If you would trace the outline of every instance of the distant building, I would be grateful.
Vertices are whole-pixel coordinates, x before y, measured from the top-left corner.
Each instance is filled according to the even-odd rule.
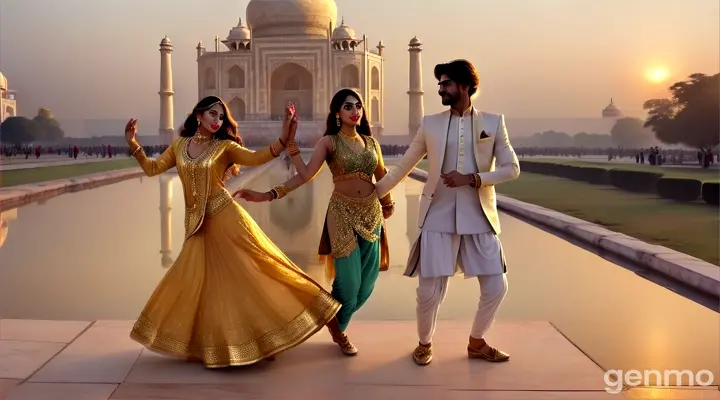
[[[602,117],[605,118],[619,118],[623,116],[621,110],[616,106],[615,105],[612,98],[611,97],[610,104],[603,109],[602,113]]]
[[[17,115],[17,105],[14,91],[9,90],[8,81],[6,77],[0,71],[0,123],[7,118],[12,117]]]

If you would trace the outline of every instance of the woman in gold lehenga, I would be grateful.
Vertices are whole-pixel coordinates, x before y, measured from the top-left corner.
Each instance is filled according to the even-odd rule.
[[[127,124],[125,134],[132,154],[148,176],[155,176],[176,166],[183,187],[186,210],[185,217],[185,241],[177,259],[158,285],[132,329],[131,338],[153,351],[201,362],[211,368],[253,364],[302,343],[333,319],[341,306],[322,287],[291,262],[269,239],[224,187],[223,178],[228,169],[237,175],[238,165],[257,166],[268,162],[277,157],[294,134],[289,117],[285,120],[281,137],[264,150],[253,151],[242,146],[236,124],[222,99],[211,96],[201,100],[184,123],[179,136],[156,160],[148,158],[136,140],[137,120],[131,119]]]

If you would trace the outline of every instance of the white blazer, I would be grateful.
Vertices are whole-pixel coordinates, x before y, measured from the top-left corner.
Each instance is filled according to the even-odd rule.
[[[478,171],[476,175],[480,180],[481,186],[478,190],[478,198],[483,211],[496,235],[501,233],[494,185],[515,179],[520,175],[520,169],[518,159],[510,143],[503,114],[481,112],[473,107],[474,128],[472,133],[473,149]],[[409,263],[416,256],[419,249],[418,242],[435,190],[440,179],[447,140],[447,128],[452,114],[449,109],[441,113],[425,116],[421,127],[406,152],[389,172],[376,183],[376,191],[379,198],[386,196],[394,187],[405,179],[416,165],[427,155],[428,163],[428,178],[420,198],[418,221],[419,231],[412,247]]]

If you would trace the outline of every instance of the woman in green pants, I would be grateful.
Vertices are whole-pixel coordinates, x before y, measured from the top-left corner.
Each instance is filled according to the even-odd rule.
[[[332,296],[343,305],[336,317],[327,325],[334,340],[345,355],[357,355],[357,349],[349,340],[346,331],[353,314],[366,302],[372,293],[380,270],[388,270],[389,259],[386,233],[383,224],[383,219],[389,218],[394,210],[394,203],[390,194],[378,201],[372,179],[380,180],[386,172],[379,144],[371,135],[371,131],[360,95],[350,89],[342,89],[335,94],[331,102],[324,136],[319,140],[307,165],[302,158],[294,141],[289,142],[285,148],[298,172],[293,178],[265,193],[242,189],[236,194],[248,201],[262,202],[280,199],[316,176],[326,162],[333,176],[334,189],[329,202],[324,228],[319,248],[319,254],[325,257],[329,276],[333,279]],[[294,115],[291,119],[291,129],[297,129],[297,122]]]

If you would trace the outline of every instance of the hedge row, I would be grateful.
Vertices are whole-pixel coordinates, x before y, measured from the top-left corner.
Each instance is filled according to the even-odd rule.
[[[694,201],[701,197],[708,205],[720,205],[720,183],[714,182],[703,182],[693,179],[666,178],[660,173],[614,169],[608,169],[597,167],[587,167],[552,163],[528,161],[520,161],[522,171],[565,178],[600,185],[610,185],[630,192],[647,193],[655,193],[663,198],[686,202]]]

